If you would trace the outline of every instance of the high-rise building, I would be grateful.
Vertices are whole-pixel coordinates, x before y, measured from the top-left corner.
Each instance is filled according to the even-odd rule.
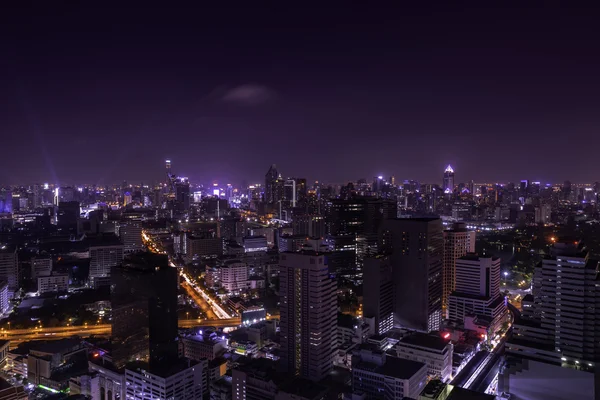
[[[453,168],[449,165],[448,165],[444,172],[442,187],[443,192],[446,193],[451,193],[454,191],[455,181],[455,174]]]
[[[516,318],[513,327],[513,334],[506,344],[506,364],[499,378],[499,390],[509,393],[514,393],[519,398],[526,393],[531,393],[531,382],[538,382],[542,379],[547,383],[538,388],[539,398],[568,398],[577,393],[577,398],[592,398],[595,390],[598,397],[594,375],[598,372],[597,364],[600,360],[600,327],[597,323],[600,319],[598,276],[599,262],[591,258],[583,242],[565,238],[554,243],[548,256],[544,257],[534,270],[533,295],[523,299],[524,310],[520,318]],[[526,312],[525,306],[534,309]]]
[[[381,249],[384,253],[388,253],[392,262],[393,279],[395,288],[395,309],[394,313],[395,325],[420,331],[427,331],[439,330],[442,318],[443,268],[443,226],[440,218],[410,218],[408,219],[391,219],[384,221],[380,243]]]
[[[185,178],[178,178],[178,179],[175,185],[176,197],[176,207],[177,211],[184,212],[189,211],[190,205],[190,190],[189,181]]]
[[[393,328],[393,317],[394,299],[392,273],[392,264],[389,256],[379,255],[381,256],[366,258],[363,273],[363,314],[365,318],[374,318],[374,334],[382,334]]]
[[[472,316],[488,322],[488,331],[492,333],[498,330],[506,314],[506,305],[504,297],[500,292],[500,267],[501,261],[499,257],[481,256],[471,253],[456,260],[455,269],[455,287],[448,300],[448,308],[449,320],[458,324],[464,324],[465,317]]]
[[[129,253],[143,250],[144,248],[142,237],[142,222],[138,220],[129,220],[120,223],[119,228],[119,234],[120,240],[124,247],[124,252]]]
[[[455,265],[457,259],[469,253],[475,253],[475,231],[468,231],[465,223],[455,223],[452,228],[444,231],[444,268],[443,273],[444,279],[443,308],[447,310],[448,298],[451,292],[455,290]]]
[[[123,245],[115,235],[104,235],[103,236],[95,238],[91,241],[89,247],[90,259],[89,276],[91,280],[98,278],[110,277],[112,267],[116,266],[121,264],[123,259]]]
[[[58,227],[63,233],[74,234],[78,234],[78,228],[81,211],[80,210],[80,203],[76,201],[61,201],[58,206],[58,210],[57,223]]]
[[[281,253],[280,258],[280,298],[281,366],[284,372],[293,375],[298,375],[316,381],[325,377],[333,368],[333,357],[336,344],[337,314],[336,282],[330,273],[325,254],[312,251],[305,251],[297,253]]]
[[[8,281],[8,290],[10,298],[19,288],[19,279],[18,256],[16,247],[6,246],[0,246],[0,279]]]
[[[169,267],[167,256],[147,252],[131,254],[119,265],[113,267],[111,278],[112,329],[113,345],[113,363],[120,367],[129,361],[137,359],[148,360],[151,368],[162,363],[168,363],[178,359],[177,283],[178,277],[176,268]]]
[[[279,175],[275,164],[272,164],[265,176],[265,192],[264,190],[265,198],[265,203],[271,204],[276,202],[277,188],[276,188]]]

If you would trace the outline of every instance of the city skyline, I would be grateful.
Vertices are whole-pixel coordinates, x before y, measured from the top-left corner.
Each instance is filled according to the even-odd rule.
[[[333,182],[387,173],[433,183],[438,180],[439,170],[449,163],[458,169],[457,179],[510,181],[525,175],[541,181],[596,181],[599,162],[593,151],[599,143],[596,93],[600,87],[597,71],[600,61],[590,29],[596,22],[596,11],[563,6],[471,7],[441,3],[437,7],[412,5],[401,9],[335,8],[285,10],[248,8],[228,9],[96,8],[62,5],[32,11],[17,7],[7,10],[5,61],[0,69],[9,83],[0,98],[5,113],[0,126],[6,149],[0,168],[1,184],[38,181],[43,170],[46,181],[87,181],[106,183],[127,180],[152,180],[163,176],[158,160],[176,158],[179,170],[195,181],[222,180],[232,182],[262,178],[265,166],[274,162],[288,175]],[[569,140],[580,145],[572,155],[557,162],[550,155],[561,149],[559,142]]]

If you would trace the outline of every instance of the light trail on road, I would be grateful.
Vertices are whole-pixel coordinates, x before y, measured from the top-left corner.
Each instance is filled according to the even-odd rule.
[[[201,295],[204,300],[209,304],[219,319],[230,319],[233,317],[226,312],[225,312],[222,307],[218,305],[216,301],[215,301],[204,291],[191,280],[188,275],[182,272],[181,275],[185,280],[190,287],[194,289],[197,293]]]

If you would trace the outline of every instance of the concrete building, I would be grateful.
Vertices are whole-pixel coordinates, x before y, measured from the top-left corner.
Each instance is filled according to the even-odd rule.
[[[401,339],[395,346],[395,350],[398,357],[405,359],[421,362],[426,364],[428,369],[427,373],[430,378],[438,378],[445,382],[449,381],[452,375],[453,347],[452,343],[436,334],[431,334],[415,333]]]
[[[229,292],[234,292],[248,288],[249,268],[247,264],[238,260],[227,260],[221,268],[219,268],[221,286]]]
[[[496,329],[506,313],[506,306],[504,298],[500,292],[500,265],[501,261],[499,257],[481,256],[470,254],[456,260],[455,273],[456,277],[454,290],[449,297],[449,320],[464,326],[466,316],[473,316],[484,317],[489,320],[491,330]]]
[[[443,228],[441,218],[410,218],[408,219],[389,219],[384,221],[380,241],[381,251],[391,257],[395,297],[394,318],[395,325],[409,329],[428,332],[440,329],[442,316],[443,270]]]
[[[200,333],[189,335],[185,335],[180,338],[183,348],[183,356],[190,359],[198,361],[204,358],[209,360],[213,360],[220,356],[224,352],[226,351],[227,342],[215,333],[207,333],[204,334]]]
[[[281,383],[281,378],[276,369],[275,363],[264,358],[260,358],[251,361],[251,362],[233,369],[232,374],[232,400],[274,400],[278,391],[278,384]]]
[[[122,370],[118,370],[112,363],[99,356],[100,357],[92,357],[89,363],[89,370],[91,375],[95,376],[97,390],[93,391],[91,395],[92,400],[105,400],[111,398],[115,400],[126,400],[126,382],[125,375]]]
[[[19,279],[18,256],[16,247],[6,246],[0,246],[0,279],[7,281],[8,287],[9,297],[12,297],[15,291],[19,290]]]
[[[448,297],[455,289],[455,267],[457,259],[469,253],[475,253],[475,232],[467,230],[465,223],[455,223],[452,228],[444,231],[444,255],[443,274],[444,278],[443,295],[443,309],[447,311],[448,303]]]
[[[222,239],[211,233],[206,233],[202,234],[190,234],[186,235],[186,251],[185,258],[186,262],[191,263],[192,261],[215,256],[219,256],[223,254],[223,243]]]
[[[202,398],[204,389],[203,384],[203,376],[204,372],[201,364],[195,364],[185,360],[180,360],[179,362],[164,364],[158,367],[150,369],[148,365],[144,363],[133,363],[128,365],[125,370],[126,390],[126,399],[131,400],[169,399],[186,400],[194,400]]]
[[[128,220],[130,221],[121,222],[119,225],[119,234],[120,240],[123,245],[123,249],[125,253],[129,253],[143,250],[144,248],[142,237],[142,222],[138,220]]]
[[[86,364],[87,354],[87,350],[81,345],[81,340],[69,338],[55,341],[47,341],[35,342],[29,350],[27,362],[27,377],[29,381],[35,385],[42,385],[57,390],[61,390],[68,387],[69,376],[63,372],[67,370],[66,365],[75,365],[77,362]],[[63,374],[55,374],[60,370]]]
[[[54,273],[49,276],[40,276],[37,278],[38,284],[38,293],[40,294],[60,292],[64,292],[68,291],[69,285],[69,274],[64,274]]]
[[[555,365],[587,371],[596,371],[596,364],[600,359],[600,350],[596,344],[600,340],[599,313],[597,305],[600,300],[600,291],[597,285],[597,273],[599,262],[590,258],[586,247],[582,242],[571,240],[560,240],[551,247],[550,255],[544,258],[536,268],[534,274],[533,307],[514,322],[512,338],[506,343],[507,364],[515,366],[513,371],[509,366],[505,375],[507,379],[519,370],[524,363],[524,359],[549,363]]]
[[[101,278],[110,277],[111,271],[113,267],[121,264],[123,260],[124,248],[115,236],[111,235],[93,241],[90,245],[89,249],[90,259],[89,276],[92,281],[97,278]]]
[[[0,280],[0,314],[6,313],[10,308],[8,286],[8,284],[6,280]]]
[[[363,395],[362,399],[381,399],[400,400],[406,398],[416,399],[425,386],[427,378],[427,367],[425,363],[387,356],[383,351],[377,349],[375,345],[364,345],[352,356],[352,390],[353,394]]]
[[[266,252],[268,250],[267,237],[262,235],[256,235],[254,236],[247,236],[243,238],[243,245],[245,253],[250,253],[260,251]]]
[[[280,253],[280,304],[281,364],[283,371],[317,381],[326,376],[332,369],[333,354],[336,344],[337,301],[336,292],[336,280],[331,276],[327,262],[327,258],[324,254],[313,251],[305,251],[297,253]]]
[[[363,314],[365,318],[374,318],[374,334],[380,335],[388,331],[393,328],[393,316],[394,300],[392,266],[390,257],[381,255],[377,257],[365,259],[363,279]]]
[[[52,258],[49,256],[37,256],[31,259],[31,278],[35,280],[40,276],[49,276],[52,271]]]

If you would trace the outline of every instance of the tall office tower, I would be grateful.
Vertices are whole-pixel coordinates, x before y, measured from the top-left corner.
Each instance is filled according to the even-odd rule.
[[[440,218],[411,218],[409,219],[391,219],[384,221],[380,242],[381,250],[391,255],[395,297],[395,308],[394,315],[395,325],[421,331],[430,331],[439,330],[442,316],[443,273],[443,226]]]
[[[325,222],[323,216],[319,215],[309,214],[300,214],[298,215],[294,214],[292,220],[292,227],[294,235],[303,235],[309,237],[323,237],[325,234]]]
[[[177,339],[178,331],[177,308],[177,269],[169,266],[167,256],[147,252],[129,255],[121,264],[112,268],[111,282],[113,361],[119,367],[132,360],[148,358],[151,367],[178,360],[178,346]]]
[[[297,199],[296,194],[297,196],[296,187],[296,180],[292,178],[284,181],[284,198],[286,202],[287,205],[291,207],[296,207],[297,201]]]
[[[462,223],[455,223],[452,228],[444,231],[444,265],[443,274],[444,278],[443,307],[446,311],[448,303],[448,297],[451,292],[455,290],[455,267],[457,259],[469,253],[475,253],[475,232],[466,230],[466,224]]]
[[[142,222],[139,220],[130,220],[119,223],[119,234],[120,240],[123,245],[123,249],[125,253],[129,253],[143,250],[144,248],[142,237]]]
[[[316,381],[325,377],[333,368],[333,355],[336,344],[337,314],[336,282],[330,273],[326,255],[312,251],[304,251],[299,253],[280,253],[280,301],[281,363],[282,370],[291,375],[298,375]]]
[[[276,188],[278,177],[279,176],[276,165],[272,164],[265,176],[265,191],[264,189],[265,197],[265,202],[269,204],[275,203],[276,192]]]
[[[526,199],[528,196],[528,192],[529,180],[525,179],[520,181],[519,194],[519,198],[524,199]]]
[[[171,176],[171,161],[172,160],[169,159],[165,160],[165,164],[166,172],[168,176]]]
[[[331,199],[329,203],[329,208],[326,220],[326,229],[328,234],[335,237],[340,236],[349,236],[353,237],[356,247],[356,268],[361,270],[364,258],[377,253],[377,246],[380,227],[384,221],[397,216],[397,205],[396,201],[378,198],[360,197],[354,197],[347,199]]]
[[[564,238],[552,246],[550,254],[537,265],[534,274],[533,295],[524,296],[523,303],[524,310],[521,318],[515,318],[512,337],[507,341],[505,349],[506,365],[499,378],[499,391],[515,394],[513,398],[521,398],[526,393],[531,394],[531,382],[545,382],[537,390],[538,398],[588,398],[592,399],[595,390],[598,397],[598,391],[594,376],[598,371],[597,364],[600,360],[600,306],[600,290],[597,279],[600,262],[591,258],[583,242]]]
[[[41,207],[42,203],[42,186],[38,184],[34,184],[33,187],[33,208],[37,208]]]
[[[552,209],[550,204],[541,204],[540,206],[535,208],[535,222],[545,224],[551,222],[551,217]]]
[[[363,314],[365,318],[373,318],[374,326],[374,333],[379,335],[388,331],[393,328],[393,316],[394,300],[392,270],[392,264],[389,256],[379,255],[381,256],[366,258],[363,273]]]
[[[115,235],[104,235],[103,236],[92,239],[89,245],[90,261],[89,276],[92,281],[95,279],[109,277],[111,272],[112,267],[122,264],[123,258],[123,245]]]
[[[182,212],[189,211],[190,205],[190,189],[189,182],[187,178],[178,178],[175,186],[176,204],[176,209]]]
[[[448,165],[444,172],[443,180],[442,189],[444,193],[451,193],[454,191],[455,179],[455,174],[453,168],[449,165]]]
[[[448,310],[449,320],[458,324],[464,324],[465,317],[476,317],[483,326],[485,320],[489,332],[492,334],[498,330],[503,322],[506,315],[506,306],[504,297],[500,292],[500,265],[501,261],[499,257],[481,256],[474,254],[469,254],[456,260],[455,271],[455,287],[448,300]]]
[[[19,279],[18,256],[16,247],[6,246],[2,246],[0,249],[0,280],[4,280],[8,282],[8,286],[9,298],[12,298],[13,294],[19,289]]]
[[[0,214],[3,213],[12,213],[13,209],[12,196],[12,191],[9,189],[5,188],[1,188],[0,191]]]
[[[64,233],[73,234],[78,234],[78,228],[81,211],[79,202],[75,201],[62,202],[61,200],[58,206],[58,210],[57,223],[58,229]]]

